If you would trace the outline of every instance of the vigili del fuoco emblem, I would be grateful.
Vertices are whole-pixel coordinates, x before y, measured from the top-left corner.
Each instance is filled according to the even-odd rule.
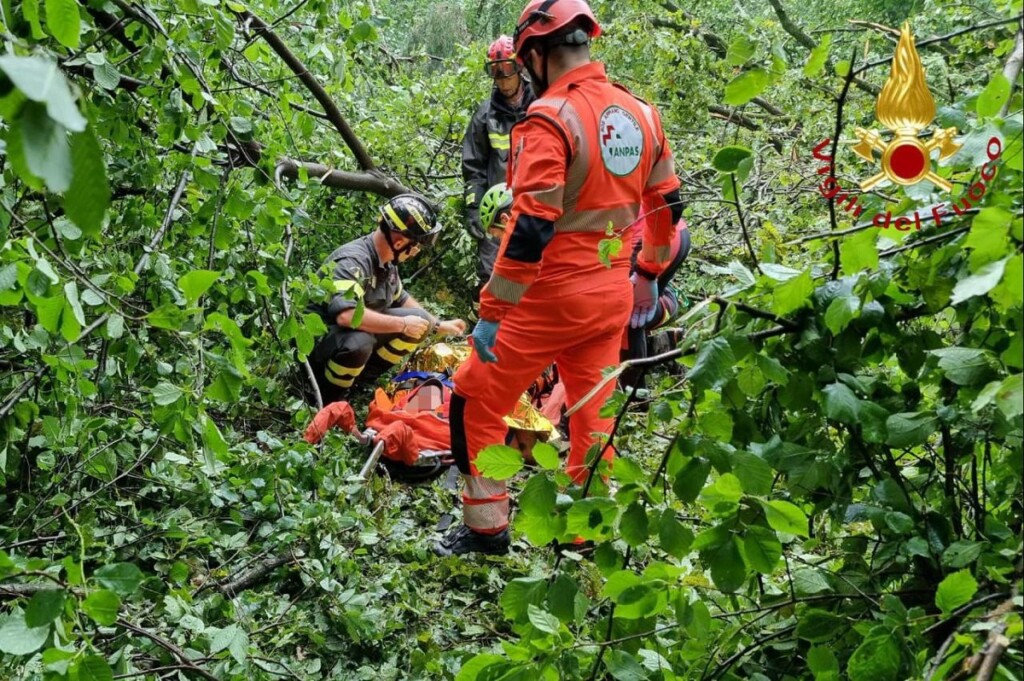
[[[876,111],[878,121],[893,133],[892,139],[886,143],[878,131],[856,128],[858,141],[852,149],[858,156],[872,163],[876,163],[875,150],[881,154],[881,171],[859,183],[862,191],[868,191],[884,179],[903,186],[910,186],[926,179],[947,192],[953,185],[933,171],[931,153],[938,149],[940,160],[947,159],[958,151],[962,145],[955,142],[956,128],[936,129],[929,139],[921,140],[921,131],[933,121],[936,112],[934,100],[925,80],[925,73],[908,23],[904,23],[893,60],[891,72],[877,100]]]

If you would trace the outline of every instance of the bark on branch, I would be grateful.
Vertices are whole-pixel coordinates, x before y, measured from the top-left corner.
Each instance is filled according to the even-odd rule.
[[[323,164],[284,158],[278,161],[274,176],[295,179],[299,176],[300,169],[304,169],[309,177],[318,179],[321,184],[334,188],[374,193],[386,197],[391,197],[411,191],[399,182],[377,171],[365,172],[355,172],[332,169]]]
[[[1005,118],[1009,110],[1010,102],[1012,98],[1013,90],[1016,86],[1016,82],[1024,63],[1024,27],[1018,29],[1016,36],[1014,48],[1004,68],[1003,74],[1010,84],[1011,90],[1010,95],[1004,103],[999,113],[1000,117]]]

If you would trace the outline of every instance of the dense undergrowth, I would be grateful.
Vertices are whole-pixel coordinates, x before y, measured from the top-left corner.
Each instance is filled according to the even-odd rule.
[[[438,560],[429,551],[438,519],[457,505],[449,489],[355,480],[363,451],[340,434],[313,448],[298,437],[309,416],[295,364],[323,328],[304,308],[326,292],[315,269],[335,246],[371,228],[380,197],[350,189],[358,181],[386,193],[388,177],[445,203],[444,245],[404,271],[411,292],[438,314],[465,314],[474,248],[459,226],[459,141],[475,101],[486,94],[481,46],[515,20],[515,9],[500,3],[366,2],[2,0],[0,254],[0,678],[92,680],[116,678],[309,679],[903,679],[1022,678],[1022,428],[1024,360],[1021,77],[1008,67],[1019,44],[1021,2],[734,3],[594,2],[606,29],[595,50],[614,76],[660,107],[675,151],[697,249],[676,282],[687,298],[679,370],[651,369],[652,397],[640,402],[618,393],[607,409],[620,417],[611,482],[568,495],[563,474],[497,451],[492,474],[511,477],[517,503],[510,557]],[[823,199],[816,147],[841,127],[833,165],[838,184],[848,188],[877,171],[850,151],[855,127],[880,129],[874,107],[904,18],[912,26],[942,128],[956,126],[963,149],[938,167],[954,188],[884,186],[860,197],[860,219]],[[334,117],[283,61],[268,31],[304,63],[340,111]],[[574,535],[596,542],[593,557],[552,551],[550,541]],[[925,215],[921,229],[875,228],[871,217]],[[928,221],[932,207],[966,198],[971,210]]]

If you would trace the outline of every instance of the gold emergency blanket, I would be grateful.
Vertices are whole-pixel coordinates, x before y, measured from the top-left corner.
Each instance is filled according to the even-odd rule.
[[[459,365],[468,359],[472,351],[469,345],[439,342],[417,351],[407,365],[405,370],[454,374]],[[528,394],[524,393],[511,414],[504,417],[505,423],[512,429],[548,437],[543,439],[558,440],[560,435],[554,425],[532,405]]]

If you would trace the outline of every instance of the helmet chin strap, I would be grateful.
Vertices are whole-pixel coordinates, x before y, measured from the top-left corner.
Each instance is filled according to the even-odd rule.
[[[546,50],[541,51],[541,47],[539,46],[532,49],[541,55],[543,64],[543,77],[536,73],[531,66],[529,61],[525,61],[524,64],[531,77],[531,85],[535,95],[540,96],[548,87],[548,54]]]
[[[400,249],[396,248],[393,242],[391,229],[383,228],[381,230],[383,233],[386,241],[392,254],[392,259],[397,262],[400,262],[400,256],[409,252],[415,243],[411,241],[405,246]]]

